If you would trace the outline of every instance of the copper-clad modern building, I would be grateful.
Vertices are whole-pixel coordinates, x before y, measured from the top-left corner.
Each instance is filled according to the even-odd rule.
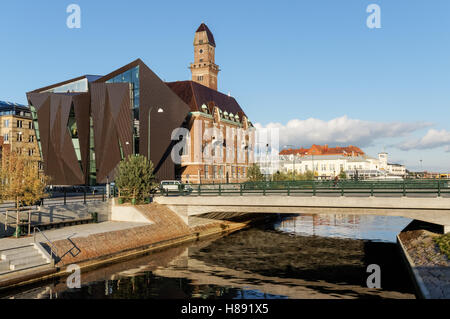
[[[211,141],[203,140],[204,132],[213,126],[225,132],[228,126],[233,132],[248,128],[251,124],[235,99],[217,91],[217,75],[219,70],[214,61],[215,42],[210,30],[203,23],[197,30],[194,41],[195,61],[191,66],[193,81],[165,83],[139,59],[104,76],[86,75],[38,89],[27,93],[45,173],[51,177],[53,185],[99,184],[114,180],[119,161],[132,154],[142,154],[154,162],[156,179],[184,179],[195,182],[240,181],[246,178],[246,170],[251,162],[248,145],[244,153],[235,151],[237,160],[226,163],[204,163],[198,150]],[[172,140],[172,132],[182,126],[191,133],[187,146],[183,148],[180,162],[173,161],[171,154],[174,146],[180,140]],[[236,149],[242,149],[241,140],[233,136],[228,138],[228,146],[234,145]]]
[[[171,161],[170,154],[172,145],[171,136],[173,129],[180,127],[188,114],[189,108],[174,92],[139,59],[105,76],[83,76],[29,92],[27,96],[33,115],[38,143],[43,156],[44,170],[52,179],[53,184],[68,185],[104,183],[113,179],[119,161],[131,154],[142,154],[151,159],[155,166],[155,174],[158,179],[174,179],[176,175],[176,165]]]

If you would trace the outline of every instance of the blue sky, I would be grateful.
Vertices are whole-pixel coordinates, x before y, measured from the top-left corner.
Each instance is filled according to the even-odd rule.
[[[171,81],[190,79],[188,64],[193,61],[193,38],[196,28],[203,21],[209,26],[216,39],[216,63],[222,68],[219,77],[219,90],[234,95],[252,121],[261,125],[280,127],[282,142],[306,147],[313,143],[336,145],[356,144],[372,156],[384,150],[390,153],[390,161],[405,163],[409,169],[420,169],[420,158],[424,169],[450,171],[450,12],[450,0],[371,0],[221,1],[88,1],[82,0],[60,1],[17,1],[0,1],[0,100],[26,103],[25,92],[59,81],[85,74],[105,74],[139,57],[164,80]],[[66,8],[71,2],[81,6],[81,29],[68,29]],[[366,26],[367,6],[374,3],[381,7],[381,29],[370,29]]]

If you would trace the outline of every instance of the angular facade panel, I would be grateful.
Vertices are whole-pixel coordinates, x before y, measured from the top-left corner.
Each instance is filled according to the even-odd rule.
[[[91,92],[91,113],[93,122],[94,133],[96,173],[96,179],[98,183],[104,183],[114,178],[116,168],[122,158],[133,154],[132,145],[132,121],[130,107],[130,100],[129,85],[126,83],[93,83],[90,88]]]
[[[152,71],[139,59],[97,80],[96,83],[106,82],[111,83],[115,83],[125,81],[131,84],[130,91],[133,95],[130,99],[132,105],[134,126],[132,125],[136,131],[132,139],[135,144],[134,153],[138,153],[150,158],[154,165],[155,169],[155,175],[158,180],[162,180],[175,179],[176,173],[176,167],[171,158],[171,153],[174,142],[171,141],[171,134],[174,129],[180,127],[187,116],[189,112],[189,106],[185,103]],[[133,78],[131,71],[137,69],[138,78]],[[150,119],[150,139],[148,138],[149,134],[149,117]],[[150,144],[150,154],[148,152]]]
[[[86,161],[78,157],[73,142],[71,133],[68,127],[69,120],[69,116],[72,110],[76,113],[85,108],[89,109],[88,101],[86,97],[76,97],[75,95],[48,93],[29,93],[28,98],[29,102],[36,110],[38,119],[41,150],[43,157],[45,173],[50,176],[53,184],[68,185],[86,184],[86,176],[81,167],[87,167]],[[78,116],[77,124],[82,122],[82,116]]]

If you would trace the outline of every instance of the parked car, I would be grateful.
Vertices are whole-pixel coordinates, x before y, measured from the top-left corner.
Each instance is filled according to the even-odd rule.
[[[160,186],[160,190],[163,192],[180,192],[189,193],[193,191],[193,188],[188,184],[183,184],[179,181],[175,180],[168,180],[166,181],[161,181]]]

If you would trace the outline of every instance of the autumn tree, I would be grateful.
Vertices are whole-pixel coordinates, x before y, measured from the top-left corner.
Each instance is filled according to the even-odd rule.
[[[49,178],[43,174],[39,174],[38,163],[14,152],[6,152],[3,156],[0,168],[0,201],[13,200],[17,209],[20,207],[33,205],[41,199],[46,197],[45,188]]]

